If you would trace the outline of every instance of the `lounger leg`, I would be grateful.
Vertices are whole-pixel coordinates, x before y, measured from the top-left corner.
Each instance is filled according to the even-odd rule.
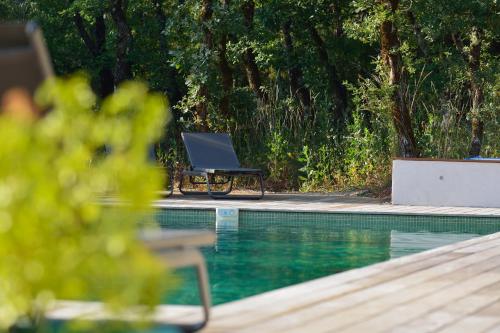
[[[203,308],[203,320],[200,322],[192,324],[173,324],[183,332],[188,333],[196,332],[206,326],[209,320],[210,316],[211,300],[209,282],[207,270],[204,258],[199,250],[191,250],[188,255],[187,252],[183,254],[187,258],[185,262],[182,262],[182,254],[179,254],[177,257],[182,263],[173,266],[178,267],[195,265],[196,266],[198,281],[198,287],[200,298]]]
[[[211,300],[210,287],[207,269],[203,256],[199,250],[195,250],[191,255],[194,260],[192,263],[196,265],[197,274],[198,280],[198,286],[199,294],[203,309],[203,320],[200,322],[192,324],[173,324],[178,328],[185,333],[190,333],[195,332],[200,330],[206,326],[210,318]]]
[[[168,191],[165,197],[168,197],[172,195],[173,194],[174,186],[174,172],[173,168],[166,168],[167,172],[167,176],[170,182],[170,183],[168,186]]]
[[[247,176],[255,176],[258,178],[260,187],[260,192],[262,192],[258,195],[225,195],[232,191],[232,181],[234,177],[233,175],[231,179],[230,190],[224,194],[224,193],[211,192],[209,186],[209,194],[211,198],[216,199],[221,199],[234,200],[243,199],[258,200],[263,198],[264,194],[264,185],[262,172],[257,174],[247,174]],[[207,183],[208,185],[208,181],[207,179]]]
[[[262,173],[259,173],[258,175],[260,186],[261,194],[259,198],[256,199],[262,199],[264,196],[264,186],[263,177]]]
[[[233,185],[234,176],[233,178],[232,176],[228,179],[230,179],[230,184],[229,189],[226,194],[228,194],[232,191]]]
[[[212,192],[210,183],[208,174],[205,174],[206,180],[207,189],[208,195],[212,198],[214,198],[216,195]]]
[[[187,193],[183,190],[182,186],[183,188],[183,184],[185,176],[184,173],[181,173],[181,176],[179,184],[179,190],[182,194],[186,194]]]
[[[229,189],[226,191],[212,191],[210,186],[215,184],[211,183],[210,182],[209,173],[196,174],[200,177],[205,177],[205,183],[207,187],[207,191],[206,192],[202,191],[187,191],[183,189],[184,179],[187,176],[183,173],[181,173],[181,177],[179,185],[179,191],[184,195],[206,195],[215,196],[219,195],[222,196],[227,194],[231,192],[232,190],[233,181],[233,177],[231,176],[228,177],[229,180],[224,183],[216,183],[219,184],[225,184],[229,182]],[[203,184],[201,181],[199,184]]]

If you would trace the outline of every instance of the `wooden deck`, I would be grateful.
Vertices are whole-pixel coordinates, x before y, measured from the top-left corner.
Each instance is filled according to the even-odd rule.
[[[217,207],[229,207],[247,210],[270,211],[268,210],[315,212],[331,212],[379,214],[401,214],[434,215],[475,216],[500,216],[500,208],[443,207],[393,205],[374,198],[362,197],[342,193],[324,194],[268,194],[261,200],[215,200],[205,197],[184,196],[176,193],[172,196],[165,199],[159,200],[154,205],[163,208],[188,209],[213,209]]]

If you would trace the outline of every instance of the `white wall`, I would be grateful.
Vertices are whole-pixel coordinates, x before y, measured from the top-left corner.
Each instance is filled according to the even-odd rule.
[[[500,208],[500,162],[448,161],[408,160],[394,160],[392,174],[392,200],[393,204],[409,205],[442,206],[487,207]]]

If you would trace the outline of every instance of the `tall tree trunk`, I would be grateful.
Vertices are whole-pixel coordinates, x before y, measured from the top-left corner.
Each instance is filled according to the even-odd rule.
[[[319,54],[319,58],[322,64],[326,69],[328,77],[329,89],[335,101],[335,106],[333,115],[335,123],[340,127],[342,127],[344,122],[343,119],[347,102],[346,89],[340,80],[335,66],[330,61],[326,46],[317,29],[313,25],[309,25],[309,30],[310,34]]]
[[[282,29],[284,37],[284,44],[288,62],[288,70],[292,94],[298,96],[300,102],[302,106],[305,110],[309,110],[311,103],[310,98],[310,94],[308,90],[305,86],[303,80],[303,76],[302,71],[300,67],[297,63],[295,57],[295,53],[291,31],[291,21],[289,20],[283,24]]]
[[[420,56],[427,58],[428,52],[427,43],[426,45],[425,39],[420,26],[416,21],[415,15],[414,14],[411,10],[407,10],[406,14],[409,21],[413,29],[417,41],[418,49],[419,53],[420,51]]]
[[[203,36],[202,45],[202,53],[209,54],[213,47],[213,35],[209,27],[209,23],[213,15],[212,0],[202,0],[202,5],[200,15],[200,22],[202,29]],[[196,106],[196,121],[198,130],[203,131],[208,131],[208,122],[207,124],[208,108],[209,92],[208,87],[206,82],[202,82],[198,90],[197,95],[199,101]]]
[[[407,102],[404,93],[406,85],[405,70],[403,66],[401,54],[399,50],[400,44],[397,28],[391,18],[388,18],[382,22],[380,27],[381,49],[381,55],[384,62],[388,67],[390,72],[389,82],[394,90],[392,94],[391,112],[394,126],[397,134],[399,145],[399,150],[398,155],[404,157],[418,157],[419,153],[414,134]],[[380,0],[383,5],[394,15],[399,5],[399,0]]]
[[[166,38],[163,34],[163,30],[166,26],[167,20],[166,16],[163,10],[163,0],[154,0],[155,12],[158,23],[160,28],[158,34],[160,49],[162,55],[165,62],[167,62],[170,57],[169,52],[169,46],[167,43]],[[164,87],[172,104],[177,103],[182,97],[182,93],[180,88],[178,84],[178,78],[179,74],[176,69],[168,64],[164,67],[168,78],[167,84],[169,86]]]
[[[472,157],[481,155],[480,154],[484,133],[484,125],[480,118],[479,112],[484,99],[483,88],[480,80],[478,76],[480,68],[480,58],[482,42],[482,34],[481,30],[474,26],[471,33],[471,37],[468,66],[469,66],[470,85],[472,100],[471,120],[472,130],[472,137],[469,155]]]
[[[261,77],[260,72],[256,63],[255,57],[255,53],[252,47],[248,45],[245,51],[244,50],[243,61],[246,73],[248,84],[250,88],[260,100],[267,103],[267,96],[261,89]],[[254,13],[255,9],[255,4],[253,0],[247,0],[243,2],[242,8],[244,19],[244,23],[247,31],[247,35],[251,34],[253,30]]]
[[[162,69],[166,74],[167,80],[165,86],[161,88],[168,97],[170,101],[170,105],[174,105],[182,99],[182,93],[178,81],[179,74],[176,69],[171,66],[168,62],[170,57],[169,51],[169,47],[166,36],[164,36],[163,32],[166,26],[167,20],[163,7],[164,0],[153,0],[153,4],[155,9],[155,15],[158,22],[158,33],[160,52],[165,63]],[[182,140],[181,135],[181,127],[180,125],[181,111],[176,108],[170,108],[173,116],[173,121],[168,126],[172,131],[177,143],[181,145]],[[165,152],[172,148],[165,135],[160,142],[161,149]]]
[[[98,14],[95,19],[94,31],[92,37],[86,28],[84,21],[79,12],[74,15],[74,21],[81,38],[94,59],[97,61],[105,53],[106,31],[104,17],[103,13]],[[113,93],[114,89],[114,78],[112,70],[108,65],[101,65],[99,71],[99,83],[98,94],[102,99]]]
[[[123,81],[131,79],[132,75],[131,67],[131,63],[128,57],[132,40],[131,30],[127,22],[126,14],[128,2],[127,0],[112,0],[111,15],[117,29],[116,57],[115,74],[115,84],[117,85]]]
[[[220,72],[222,84],[223,91],[223,95],[220,102],[219,106],[221,114],[228,117],[230,113],[230,97],[232,89],[233,83],[233,72],[231,68],[227,59],[227,43],[228,35],[227,31],[223,31],[219,42],[218,53],[218,64]],[[225,10],[229,10],[230,0],[224,0],[223,5]]]
[[[334,37],[338,38],[344,35],[343,27],[343,21],[342,17],[340,1],[338,0],[334,0],[330,6],[330,8],[334,16],[333,26],[334,32]]]

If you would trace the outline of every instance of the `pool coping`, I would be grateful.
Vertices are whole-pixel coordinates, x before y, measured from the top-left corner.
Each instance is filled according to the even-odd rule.
[[[214,210],[217,208],[237,208],[242,211],[285,212],[301,213],[328,213],[333,214],[340,213],[376,215],[404,215],[427,216],[435,216],[480,217],[496,217],[500,218],[500,208],[458,207],[446,207],[412,206],[396,205],[372,202],[343,202],[341,196],[323,196],[322,199],[331,199],[327,202],[322,202],[298,203],[293,200],[263,201],[220,200],[192,199],[186,199],[183,197],[169,198],[155,201],[153,205],[156,208],[166,209],[193,210]],[[296,195],[297,198],[301,198],[302,201],[315,200],[307,196]]]

